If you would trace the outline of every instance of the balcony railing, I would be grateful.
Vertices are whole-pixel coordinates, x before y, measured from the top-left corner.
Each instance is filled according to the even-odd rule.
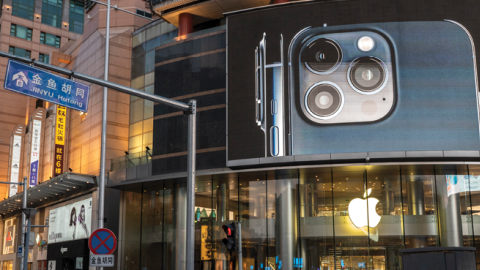
[[[140,151],[142,152],[132,153],[124,156],[118,157],[112,159],[111,170],[111,171],[115,171],[120,169],[138,166],[151,163],[151,151]]]

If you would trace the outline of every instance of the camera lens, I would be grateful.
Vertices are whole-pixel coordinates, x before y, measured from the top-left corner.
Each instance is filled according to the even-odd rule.
[[[350,84],[354,90],[359,91],[366,94],[372,94],[377,92],[381,90],[385,84],[387,80],[387,71],[386,66],[380,59],[373,57],[361,57],[354,60],[350,65],[348,72],[348,80]]]
[[[322,82],[324,83],[319,83],[313,86],[308,90],[306,95],[305,104],[307,109],[311,115],[317,118],[323,119],[327,119],[332,117],[336,115],[340,110],[342,106],[343,102],[343,95],[337,86],[326,82]]]
[[[306,67],[311,71],[315,73],[323,74],[331,72],[336,69],[339,65],[342,59],[342,52],[340,46],[335,42],[329,39],[324,38],[320,38],[312,42],[306,47],[302,53],[301,61],[305,63]]]

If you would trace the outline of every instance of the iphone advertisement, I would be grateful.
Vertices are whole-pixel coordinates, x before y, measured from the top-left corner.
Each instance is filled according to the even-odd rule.
[[[480,43],[480,20],[476,12],[480,7],[479,1],[382,1],[356,0],[357,1],[294,2],[241,11],[227,14],[228,96],[227,162],[229,166],[345,159],[406,158],[479,158],[480,147],[477,72],[475,45]]]

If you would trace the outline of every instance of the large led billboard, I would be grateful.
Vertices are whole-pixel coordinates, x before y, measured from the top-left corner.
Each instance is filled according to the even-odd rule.
[[[480,44],[480,21],[476,14],[480,4],[473,1],[357,1],[296,2],[227,14],[228,90],[228,154],[227,161],[229,166],[280,162],[299,162],[323,160],[371,158],[459,157],[478,158],[480,147],[477,74],[475,52],[475,44]]]

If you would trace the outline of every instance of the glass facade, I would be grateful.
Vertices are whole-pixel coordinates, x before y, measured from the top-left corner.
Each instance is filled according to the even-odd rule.
[[[81,2],[75,1],[71,1],[70,4],[69,25],[69,31],[75,32],[81,34],[83,34],[84,19],[84,4]]]
[[[33,0],[13,0],[12,3],[12,15],[24,18],[29,20],[33,20],[34,11],[35,5],[35,1]]]
[[[401,269],[401,249],[421,247],[448,246],[474,247],[480,245],[480,217],[480,167],[463,165],[392,165],[378,166],[361,166],[310,168],[232,173],[224,175],[200,176],[196,178],[195,193],[195,269],[232,269],[236,264],[236,255],[227,251],[221,240],[226,237],[221,227],[234,221],[242,221],[243,269],[336,269]],[[186,206],[186,179],[171,179],[125,187],[123,193],[123,258],[121,269],[184,269]]]
[[[60,48],[61,38],[60,36],[55,36],[55,35],[43,32],[41,32],[40,35],[40,43],[55,47]]]
[[[10,35],[31,41],[32,39],[32,31],[34,31],[30,28],[14,24],[11,24],[11,28]]]
[[[133,36],[132,65],[132,76],[131,87],[149,93],[154,94],[155,70],[155,48],[161,45],[160,36],[165,37],[165,41],[171,41],[177,34],[175,26],[166,22],[162,22]],[[154,104],[150,101],[131,96],[130,107],[129,154],[145,151],[146,147],[149,147],[149,155],[151,155],[153,148],[153,124]]]
[[[50,25],[56,27],[61,28],[62,18],[62,13],[63,1],[61,0],[43,0],[42,9],[42,23]]]

